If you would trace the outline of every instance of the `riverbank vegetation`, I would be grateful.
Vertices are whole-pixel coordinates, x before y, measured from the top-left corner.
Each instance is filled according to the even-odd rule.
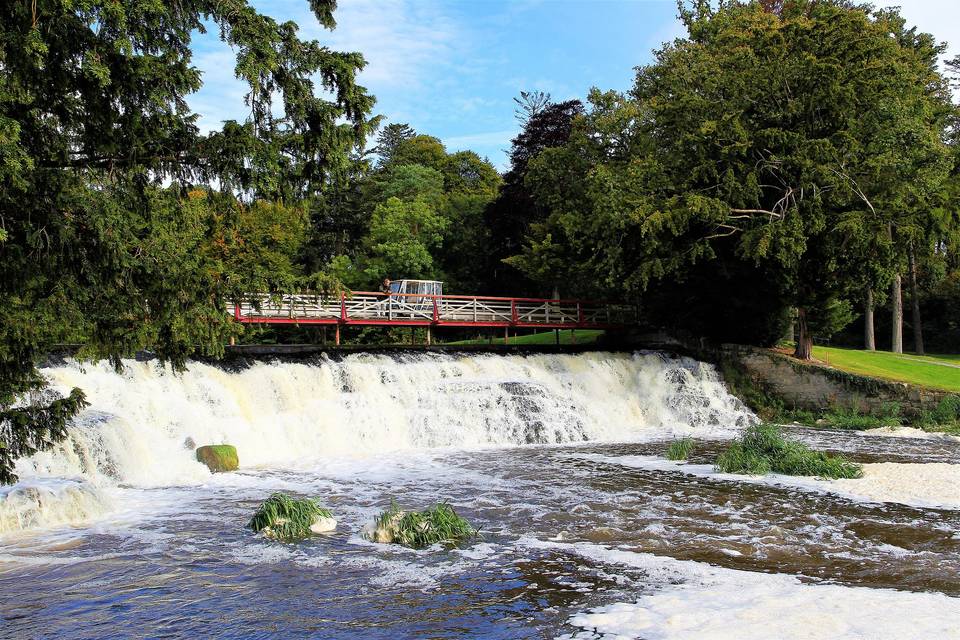
[[[63,439],[67,422],[84,406],[79,391],[58,406],[37,366],[58,343],[83,344],[80,357],[120,360],[146,348],[179,369],[192,354],[219,356],[231,338],[271,342],[317,340],[321,328],[243,328],[223,310],[250,292],[336,294],[346,289],[372,289],[385,278],[442,279],[449,293],[607,298],[640,303],[644,323],[718,341],[773,346],[794,325],[797,357],[812,358],[814,338],[852,341],[862,332],[864,347],[902,351],[904,325],[912,332],[915,350],[960,351],[960,141],[950,83],[960,62],[940,63],[947,46],[907,24],[895,9],[874,9],[835,0],[680,2],[685,35],[657,49],[626,92],[593,89],[581,99],[557,101],[541,91],[525,91],[515,98],[519,132],[512,141],[504,174],[471,150],[448,150],[438,138],[375,112],[375,99],[358,81],[363,52],[339,52],[300,37],[297,24],[277,22],[244,0],[225,4],[90,1],[85,3],[5,3],[0,10],[0,431],[0,482],[14,479],[13,460]],[[202,132],[187,100],[204,82],[191,60],[195,35],[212,27],[235,53],[235,76],[246,84],[246,116]],[[314,0],[309,6],[324,29],[335,29],[335,0]],[[931,384],[953,385],[953,368],[916,374]],[[351,340],[397,340],[372,328],[351,335]],[[553,340],[549,335],[517,338],[519,343]],[[903,320],[903,288],[908,291],[909,319]]]
[[[832,455],[812,450],[802,443],[786,438],[778,425],[764,424],[748,428],[740,438],[734,442],[717,458],[716,469],[721,472],[760,475],[771,473],[800,476],[814,476],[826,478],[858,478],[862,476],[862,466],[837,455]]]

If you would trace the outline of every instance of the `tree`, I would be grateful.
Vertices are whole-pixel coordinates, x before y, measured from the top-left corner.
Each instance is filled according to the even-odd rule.
[[[519,97],[514,97],[513,100],[517,106],[515,110],[515,117],[522,127],[526,128],[531,118],[535,117],[551,104],[551,98],[550,94],[539,90],[527,91],[521,90]]]
[[[490,287],[501,292],[505,290],[532,289],[535,285],[531,282],[523,282],[516,270],[505,266],[503,260],[521,252],[524,239],[533,226],[547,218],[547,211],[532,198],[525,182],[530,161],[544,150],[564,145],[569,138],[574,119],[583,112],[583,104],[577,100],[554,103],[545,102],[550,96],[536,92],[521,92],[521,98],[517,100],[523,109],[517,116],[524,128],[512,141],[509,171],[505,174],[502,185],[495,201],[491,203],[484,215],[486,225],[490,231],[490,249],[487,268],[491,274]],[[547,287],[553,288],[554,282]]]
[[[944,104],[950,102],[944,80],[936,71],[937,46],[930,38],[906,29],[895,11],[874,12],[844,3],[797,0],[768,11],[761,3],[696,3],[683,14],[690,35],[657,51],[655,63],[639,69],[631,95],[592,93],[592,110],[565,150],[545,152],[535,159],[527,183],[537,185],[537,203],[553,211],[515,263],[530,271],[535,256],[551,244],[571,257],[578,270],[591,272],[600,281],[640,289],[729,250],[775,277],[798,316],[797,357],[810,358],[813,335],[829,336],[851,318],[851,299],[859,302],[868,274],[892,269],[889,250],[874,250],[878,242],[892,248],[898,237],[883,239],[882,232],[891,223],[900,235],[943,181],[951,163],[942,137]]]
[[[385,202],[377,206],[374,213],[367,241],[370,249],[370,264],[366,269],[368,278],[374,281],[399,274],[408,278],[431,279],[436,276],[436,266],[431,252],[442,243],[447,221],[426,201],[420,198],[405,202],[396,197],[391,197]]]
[[[378,137],[378,142],[376,146],[373,150],[378,156],[377,166],[381,168],[389,164],[393,161],[398,148],[405,142],[411,139],[417,135],[415,130],[406,123],[392,123],[385,126]]]
[[[0,226],[4,230],[0,254],[0,451],[0,480],[13,481],[12,459],[63,438],[65,421],[84,405],[77,391],[58,404],[42,391],[46,383],[34,364],[56,343],[79,340],[88,344],[82,355],[115,361],[147,346],[178,368],[192,352],[221,353],[226,338],[238,331],[223,311],[225,300],[235,300],[253,284],[244,274],[220,272],[211,253],[199,250],[215,238],[217,229],[243,227],[233,199],[291,201],[322,191],[351,168],[350,151],[362,148],[367,130],[377,122],[365,119],[374,101],[354,79],[364,64],[361,54],[333,52],[317,42],[298,39],[295,23],[279,23],[253,9],[245,0],[158,2],[149,1],[68,3],[42,0],[4,3],[0,9]],[[235,74],[247,83],[248,117],[207,135],[200,134],[185,98],[201,86],[201,73],[191,65],[190,39],[212,21],[237,55]],[[200,204],[186,194],[196,183],[215,183],[229,196]],[[311,6],[322,25],[333,29],[334,0],[311,0]]]

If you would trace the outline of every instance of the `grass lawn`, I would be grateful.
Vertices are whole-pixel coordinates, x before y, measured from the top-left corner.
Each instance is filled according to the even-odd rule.
[[[813,351],[814,357],[836,368],[854,373],[890,380],[906,382],[932,388],[956,392],[960,391],[960,355],[949,355],[917,356],[913,354],[896,354],[879,351],[871,352],[861,350],[816,346]]]
[[[555,345],[555,331],[550,331],[528,334],[522,334],[515,337],[511,335],[509,345]],[[575,330],[576,342],[574,343],[570,330],[560,330],[560,344],[565,345],[575,344],[579,345],[592,344],[603,334],[604,330]],[[488,344],[488,337],[445,343],[449,345],[477,345]],[[492,344],[504,344],[502,333],[493,339]]]

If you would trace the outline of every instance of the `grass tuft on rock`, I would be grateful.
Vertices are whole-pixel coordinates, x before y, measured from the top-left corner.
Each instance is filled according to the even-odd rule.
[[[694,442],[692,438],[686,437],[672,441],[668,447],[666,455],[669,460],[679,461],[682,460],[688,460],[690,454],[694,449]]]
[[[367,536],[377,542],[395,543],[414,548],[423,548],[437,543],[453,545],[477,537],[480,531],[472,527],[469,522],[457,514],[448,503],[440,503],[422,511],[403,511],[396,502],[392,501],[390,507],[376,518],[374,531]]]
[[[319,518],[328,518],[332,517],[330,510],[324,507],[316,499],[297,499],[280,492],[271,495],[266,501],[262,503],[248,523],[248,527],[257,532],[261,532],[269,537],[285,541],[292,541],[301,539],[311,535],[311,525]]]
[[[716,470],[721,472],[760,475],[772,472],[797,476],[815,476],[827,478],[858,478],[862,476],[862,466],[838,455],[832,455],[812,450],[802,443],[785,438],[778,425],[765,424],[748,428],[738,441],[733,442],[716,460]]]

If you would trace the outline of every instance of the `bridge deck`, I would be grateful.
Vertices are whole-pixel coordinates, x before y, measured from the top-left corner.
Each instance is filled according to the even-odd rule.
[[[636,323],[637,311],[634,305],[577,300],[561,300],[450,295],[382,294],[367,292],[355,292],[335,298],[313,295],[253,296],[242,304],[233,306],[235,320],[244,323],[287,324],[354,325],[481,327],[536,327],[548,329],[617,328]]]

